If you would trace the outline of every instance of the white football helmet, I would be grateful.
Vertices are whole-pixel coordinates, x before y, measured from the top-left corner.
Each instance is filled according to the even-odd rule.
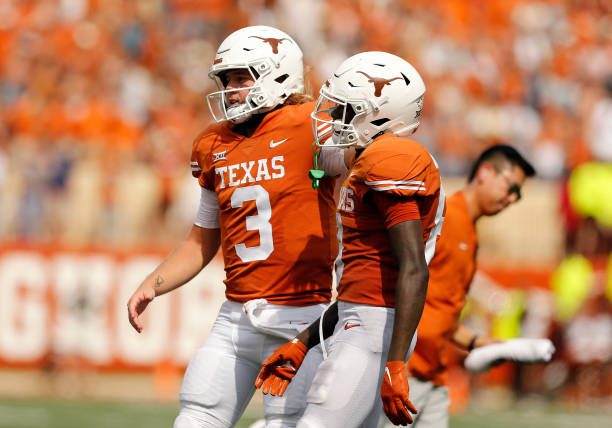
[[[262,113],[270,110],[284,102],[289,95],[303,91],[304,84],[302,51],[292,38],[278,29],[266,26],[249,26],[236,31],[228,36],[219,46],[212,66],[209,71],[209,75],[216,83],[219,90],[208,95],[206,100],[215,122],[230,120],[236,123],[244,122],[254,113]],[[243,89],[225,90],[224,72],[235,69],[243,69],[248,71],[255,82],[244,103],[236,106],[230,106],[227,100],[229,92],[243,90]]]
[[[414,67],[400,57],[384,52],[373,51],[354,55],[343,62],[322,87],[315,110],[311,115],[313,122],[313,131],[318,145],[322,145],[327,141],[326,145],[366,147],[375,137],[384,132],[390,132],[399,136],[406,136],[414,132],[419,125],[425,90],[425,85],[421,77]]]

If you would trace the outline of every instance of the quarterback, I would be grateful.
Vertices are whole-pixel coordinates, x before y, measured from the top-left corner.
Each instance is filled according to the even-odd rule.
[[[312,137],[310,115],[315,105],[303,92],[303,66],[301,50],[290,36],[274,28],[254,25],[231,33],[219,47],[209,73],[220,89],[208,95],[208,105],[216,123],[204,130],[194,141],[190,169],[201,187],[200,207],[196,220],[187,237],[140,285],[128,302],[129,321],[139,333],[143,327],[139,316],[154,298],[183,285],[207,265],[221,246],[226,274],[226,297],[207,340],[190,361],[180,391],[181,410],[174,423],[174,428],[231,427],[237,422],[255,391],[254,384],[261,363],[279,346],[317,318],[331,297],[333,263],[337,255],[335,212],[332,179],[322,179],[318,192],[312,189],[306,175],[312,166]],[[321,352],[314,350],[304,361],[303,370],[283,397],[266,396],[264,410],[268,427],[293,427],[302,413],[310,382],[321,359]]]

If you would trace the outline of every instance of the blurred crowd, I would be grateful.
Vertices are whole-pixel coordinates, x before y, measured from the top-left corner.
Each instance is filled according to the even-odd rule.
[[[524,392],[538,379],[551,390],[569,385],[566,395],[612,396],[612,231],[612,5],[603,0],[491,0],[484,2],[448,0],[2,0],[0,8],[0,241],[85,246],[136,247],[167,246],[187,231],[195,213],[199,192],[188,167],[192,140],[211,120],[203,95],[214,89],[207,72],[218,43],[230,32],[242,26],[260,24],[276,26],[293,35],[304,50],[310,90],[314,92],[343,59],[361,50],[386,50],[405,57],[421,71],[427,86],[422,124],[416,137],[434,153],[445,176],[464,176],[472,160],[489,144],[502,141],[517,146],[536,167],[539,179],[559,184],[559,205],[565,224],[567,256],[553,275],[552,295],[532,294],[510,317],[523,331],[500,332],[499,336],[522,334],[553,337],[561,355],[548,372],[541,368],[525,377]]]
[[[206,73],[218,43],[230,32],[245,25],[264,24],[276,26],[293,35],[304,49],[310,87],[313,91],[344,58],[360,50],[386,50],[406,57],[422,72],[428,88],[422,124],[417,137],[436,155],[445,176],[464,175],[474,156],[492,142],[505,141],[517,146],[533,161],[541,179],[564,180],[573,168],[589,160],[612,162],[612,17],[609,3],[602,0],[493,0],[481,3],[458,0],[133,0],[7,0],[0,2],[0,233],[0,240],[119,246],[168,244],[185,231],[197,205],[197,188],[187,171],[192,139],[211,120],[202,96],[214,88]]]

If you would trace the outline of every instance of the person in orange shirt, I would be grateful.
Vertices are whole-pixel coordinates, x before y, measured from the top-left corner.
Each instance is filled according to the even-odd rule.
[[[319,366],[308,395],[305,411],[297,426],[305,428],[376,426],[380,414],[379,391],[387,415],[396,423],[408,424],[416,410],[409,400],[406,361],[425,300],[427,285],[427,264],[433,255],[443,219],[444,195],[437,166],[433,158],[423,146],[409,138],[419,125],[425,86],[418,72],[405,60],[386,52],[363,52],[347,59],[323,85],[313,118],[316,140],[325,146],[355,147],[356,155],[340,191],[338,206],[341,230],[342,257],[336,268],[339,280],[337,301],[324,316],[323,338],[333,333],[327,357]],[[264,363],[256,384],[267,395],[282,395],[297,371],[299,376],[308,349],[319,343],[318,322],[278,349]]]
[[[219,47],[209,74],[218,84],[219,90],[207,96],[209,107],[216,122],[198,136],[193,145],[191,169],[201,188],[200,210],[189,234],[141,284],[128,301],[129,322],[140,333],[144,327],[140,316],[154,298],[182,286],[206,266],[221,246],[225,267],[226,297],[207,340],[190,361],[180,391],[181,410],[174,423],[175,428],[212,427],[231,427],[238,421],[255,391],[254,382],[261,363],[275,349],[318,317],[331,299],[333,265],[337,252],[333,180],[323,177],[318,192],[311,187],[307,174],[312,165],[312,135],[310,115],[315,106],[303,93],[303,67],[301,50],[290,36],[274,28],[263,26],[242,28],[228,36]],[[320,349],[306,358],[304,371],[283,397],[266,396],[264,406],[267,427],[294,427],[302,411],[312,376],[322,357]]]
[[[436,247],[436,252],[429,266],[429,282],[425,306],[418,328],[418,342],[408,364],[411,400],[419,410],[412,425],[418,427],[448,427],[448,391],[446,387],[446,363],[447,347],[454,344],[467,351],[497,342],[495,339],[477,334],[467,327],[459,324],[460,313],[464,306],[469,288],[476,269],[476,257],[478,242],[475,223],[483,216],[493,216],[520,200],[522,187],[526,178],[534,176],[534,168],[511,146],[499,144],[486,149],[474,163],[465,187],[448,198],[445,219],[441,235]]]

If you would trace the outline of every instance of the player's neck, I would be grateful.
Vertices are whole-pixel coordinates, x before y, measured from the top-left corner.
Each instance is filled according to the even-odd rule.
[[[231,127],[232,131],[239,134],[249,138],[253,135],[264,119],[266,115],[283,107],[285,104],[280,104],[271,110],[267,112],[258,114],[254,114],[246,121],[242,123],[235,125]]]
[[[482,211],[479,206],[478,200],[474,186],[469,184],[463,188],[462,191],[468,210],[468,214],[475,225],[476,221],[483,215]]]
[[[267,114],[253,114],[249,119],[242,123],[231,126],[232,131],[238,134],[242,135],[246,137],[251,137],[259,126]]]

